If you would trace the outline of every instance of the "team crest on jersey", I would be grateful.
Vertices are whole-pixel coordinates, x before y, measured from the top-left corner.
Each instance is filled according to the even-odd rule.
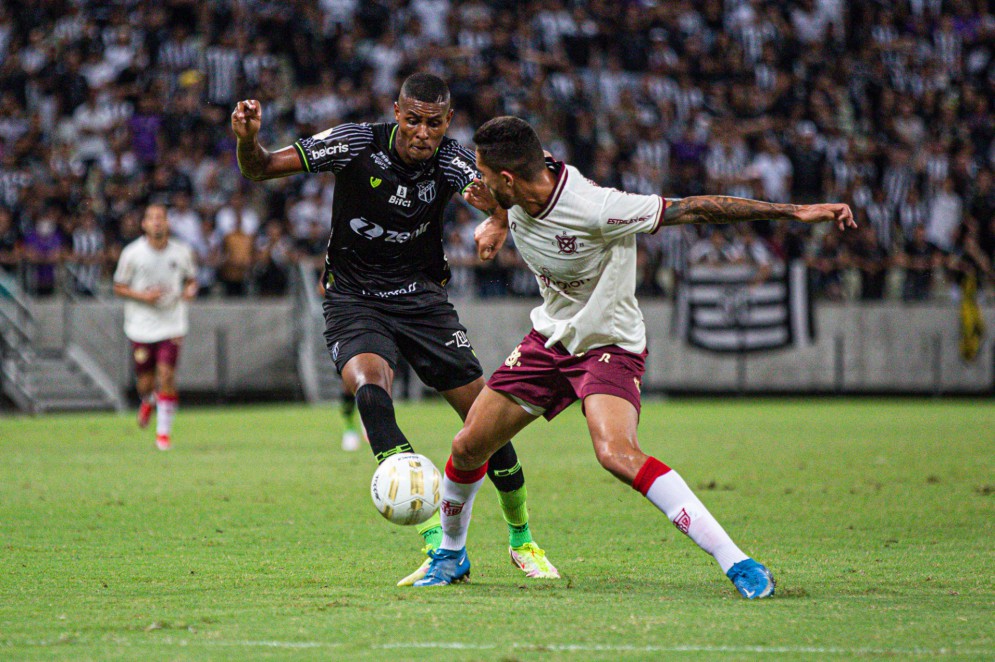
[[[371,177],[370,180],[370,184],[372,188],[376,188],[381,185],[382,181],[382,179],[381,178]]]
[[[387,154],[381,151],[373,153],[371,157],[375,164],[382,169],[386,170],[390,169],[391,165],[390,160]]]
[[[423,202],[427,204],[431,203],[435,199],[436,195],[435,180],[428,180],[417,183],[417,197]]]
[[[577,244],[577,238],[569,235],[556,235],[555,237],[557,241],[559,254],[573,254],[577,252],[578,245]]]

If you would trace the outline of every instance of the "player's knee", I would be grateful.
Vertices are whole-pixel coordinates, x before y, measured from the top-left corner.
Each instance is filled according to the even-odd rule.
[[[477,468],[484,464],[489,458],[489,454],[476,438],[471,429],[465,427],[455,436],[452,446],[452,457],[454,466],[462,470],[469,470]]]
[[[625,439],[607,436],[594,439],[594,448],[597,459],[603,468],[621,479],[628,475],[630,462],[634,445]]]

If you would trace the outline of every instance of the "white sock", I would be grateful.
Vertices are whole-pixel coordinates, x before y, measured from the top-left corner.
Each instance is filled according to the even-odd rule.
[[[474,498],[484,480],[487,468],[486,464],[474,471],[461,471],[453,468],[451,457],[446,466],[442,487],[442,499],[440,514],[443,535],[440,549],[459,550],[465,547]]]
[[[173,420],[178,407],[178,397],[159,394],[157,397],[157,408],[156,417],[157,435],[161,435],[170,436]]]
[[[749,558],[732,540],[692,491],[678,473],[651,457],[643,468],[649,471],[645,476],[642,469],[634,484],[634,488],[638,489],[682,531],[705,551],[713,556],[725,574],[735,563]],[[648,488],[643,489],[648,482]]]

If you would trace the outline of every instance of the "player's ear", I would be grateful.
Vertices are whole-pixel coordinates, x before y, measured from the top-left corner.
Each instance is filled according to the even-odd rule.
[[[400,123],[401,112],[398,101],[395,101],[393,105],[395,120]]]
[[[454,115],[454,108],[450,107],[446,115],[446,121],[447,125],[450,123]]]
[[[513,173],[507,170],[502,170],[500,173],[501,179],[505,182],[506,186],[510,189],[514,187],[515,177]]]

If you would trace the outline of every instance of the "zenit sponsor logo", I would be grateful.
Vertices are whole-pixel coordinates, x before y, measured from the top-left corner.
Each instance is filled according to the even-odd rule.
[[[389,243],[405,243],[414,239],[427,232],[431,222],[426,222],[418,226],[415,230],[408,232],[400,232],[392,230],[386,230],[378,224],[361,217],[351,219],[349,226],[353,231],[369,240],[383,238],[382,240]]]

